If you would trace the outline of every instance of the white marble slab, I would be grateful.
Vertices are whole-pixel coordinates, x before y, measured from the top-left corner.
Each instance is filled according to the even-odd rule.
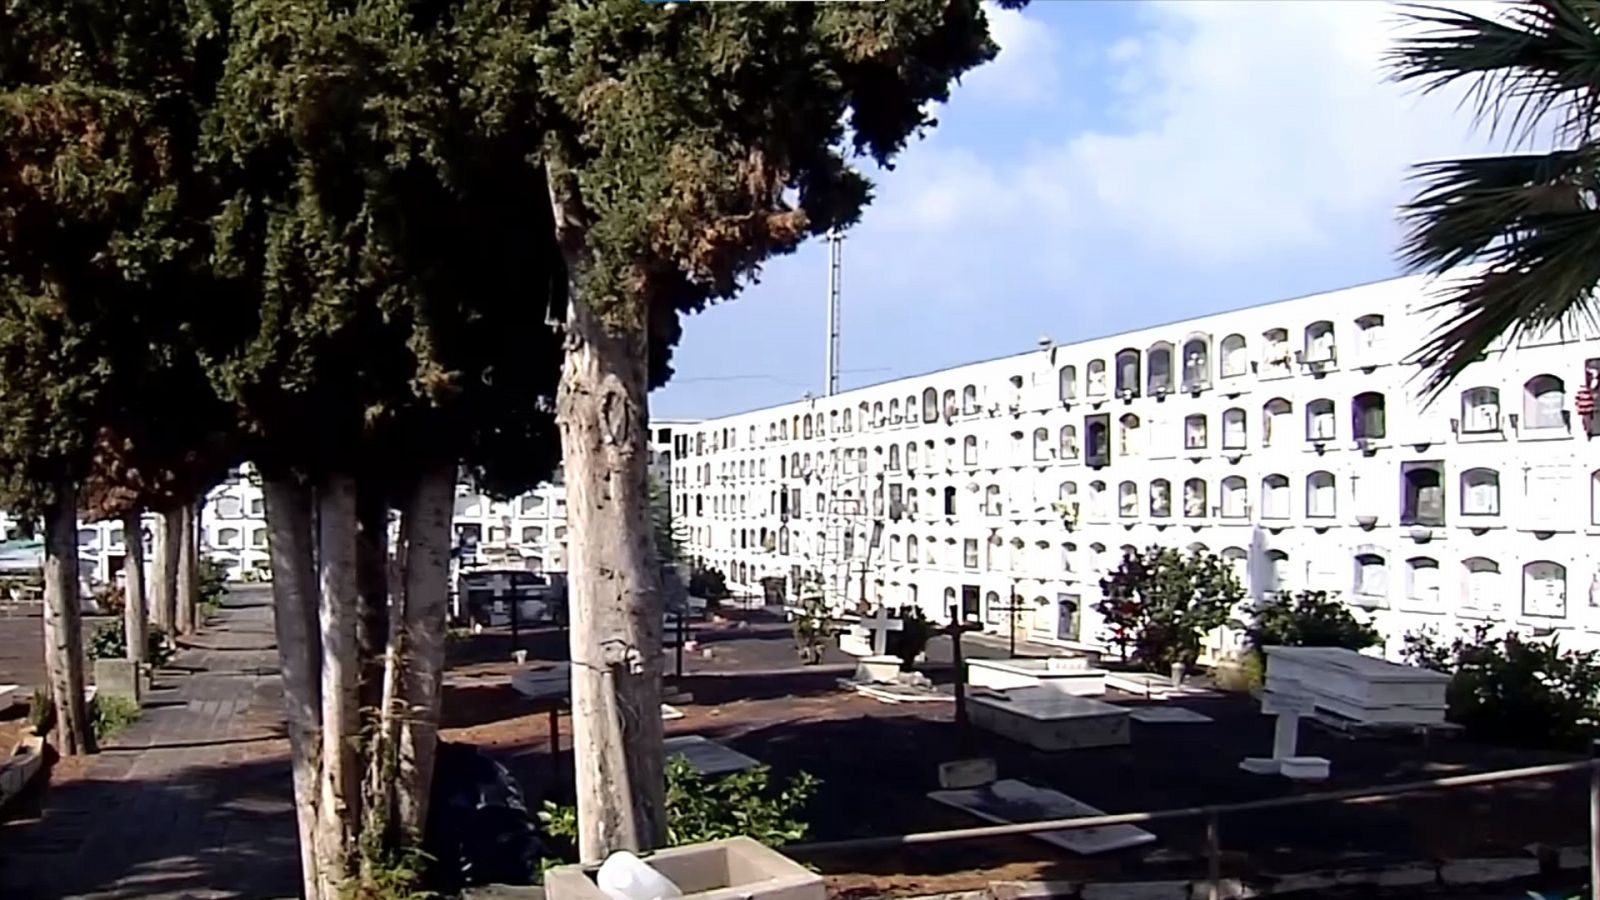
[[[511,687],[525,698],[537,701],[567,701],[570,697],[570,663],[560,662],[543,667],[518,672],[511,677]],[[662,716],[664,720],[682,719],[685,714],[673,706],[662,704]]]
[[[1266,686],[1269,691],[1283,688],[1310,693],[1316,706],[1365,724],[1423,724],[1443,721],[1449,675],[1438,672],[1394,663],[1342,648],[1273,647],[1264,648],[1268,658]]]
[[[988,659],[970,659],[966,661],[968,683],[974,686],[1002,690],[1045,685],[1075,696],[1096,697],[1103,696],[1106,690],[1107,671],[1090,667],[1086,657],[1064,657],[1054,658],[1034,657],[1002,660]]]
[[[1000,692],[986,691],[973,694],[968,705],[968,716],[973,725],[1041,750],[1053,751],[1124,745],[1131,742],[1129,710],[1090,698],[1074,696],[1049,687],[1037,686]]]
[[[1005,779],[977,788],[931,792],[927,796],[936,802],[962,810],[987,821],[1002,824],[1032,822],[1103,815],[1103,811],[1062,793],[1010,779]],[[1089,855],[1147,844],[1156,841],[1155,835],[1134,825],[1116,825],[1034,833],[1033,837],[1050,844],[1080,854]]]
[[[17,684],[0,684],[0,711],[8,709],[13,705],[22,699],[21,692],[21,686]]]
[[[1211,717],[1185,708],[1172,706],[1143,706],[1130,708],[1130,718],[1137,722],[1148,724],[1210,723],[1214,721]]]
[[[1106,679],[1107,687],[1153,699],[1163,699],[1175,695],[1204,695],[1212,693],[1210,690],[1188,685],[1175,685],[1168,676],[1151,673],[1131,672],[1109,672]]]
[[[746,770],[758,766],[759,761],[724,745],[699,735],[681,735],[667,738],[663,742],[664,754],[669,758],[676,756],[684,758],[699,774],[708,776]]]

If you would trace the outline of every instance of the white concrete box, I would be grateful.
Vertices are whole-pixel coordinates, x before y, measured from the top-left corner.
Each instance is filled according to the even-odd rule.
[[[683,893],[686,900],[827,900],[823,877],[747,836],[728,839],[661,850],[644,858],[645,862],[675,884]],[[555,868],[545,874],[544,887],[547,900],[607,900],[592,878],[597,866],[569,865]]]
[[[971,686],[1000,690],[1040,686],[1046,686],[1074,696],[1095,697],[1103,696],[1106,691],[1106,671],[1089,667],[1087,658],[1079,657],[1044,658],[1033,657],[1004,660],[986,659],[970,659],[966,661],[968,682]]]
[[[1131,742],[1129,710],[1086,697],[1077,697],[1051,687],[1038,686],[1019,688],[995,694],[975,694],[968,703],[968,716],[973,725],[1041,750],[1064,750],[1126,745]]]
[[[1389,662],[1341,648],[1279,647],[1270,646],[1265,648],[1268,659],[1267,684],[1270,690],[1274,681],[1288,680],[1296,682],[1315,695],[1331,698],[1349,706],[1364,708],[1400,707],[1406,706],[1443,709],[1446,705],[1445,693],[1450,679],[1447,674]]]

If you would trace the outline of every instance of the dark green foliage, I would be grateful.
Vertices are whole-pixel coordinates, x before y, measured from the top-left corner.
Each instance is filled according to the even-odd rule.
[[[35,687],[31,696],[28,712],[28,722],[33,731],[37,734],[45,734],[52,727],[53,721],[54,708],[48,691],[42,687]]]
[[[721,571],[714,568],[696,565],[691,572],[688,590],[690,595],[704,599],[712,605],[730,596],[726,581],[726,577]]]
[[[201,606],[212,612],[219,606],[226,593],[226,565],[209,557],[201,557],[198,561],[199,576],[197,586]]]
[[[902,671],[911,671],[918,656],[924,652],[933,632],[933,625],[918,606],[908,606],[901,609],[899,617],[902,623],[902,630],[888,633],[886,649],[889,654],[900,657]]]
[[[114,737],[139,718],[141,711],[138,703],[130,698],[119,696],[96,696],[90,705],[90,722],[97,745],[103,746],[105,742]]]
[[[774,848],[805,838],[808,827],[801,815],[818,788],[819,781],[808,773],[800,772],[782,786],[775,784],[767,765],[715,777],[701,776],[683,757],[672,757],[666,762],[668,846],[678,846],[744,835]],[[547,802],[540,816],[549,837],[572,842],[576,837],[576,809]]]
[[[652,339],[650,380],[657,385],[670,373],[667,351],[678,335],[678,313],[697,311],[757,279],[766,259],[790,252],[805,238],[854,223],[870,198],[870,184],[849,162],[856,154],[884,164],[933,121],[932,112],[959,76],[995,53],[978,0],[896,0],[867,4],[645,4],[627,0],[554,4],[536,31],[540,114],[550,126],[546,157],[579,233],[572,242],[579,292],[615,329],[646,330]]]
[[[1390,59],[1394,77],[1432,91],[1465,81],[1476,119],[1520,142],[1553,125],[1556,150],[1424,162],[1417,167],[1418,194],[1404,211],[1410,228],[1402,253],[1412,269],[1441,274],[1470,261],[1486,264],[1481,270],[1448,279],[1439,306],[1448,312],[1444,322],[1417,353],[1418,361],[1429,369],[1429,387],[1438,392],[1501,339],[1584,321],[1595,313],[1593,290],[1600,281],[1600,210],[1595,201],[1600,158],[1600,104],[1600,19],[1591,0],[1537,0],[1479,12],[1418,6],[1406,15],[1418,32],[1399,41]]]
[[[125,624],[121,617],[98,626],[92,634],[86,650],[89,659],[126,659],[127,649]],[[176,649],[162,628],[151,622],[147,627],[147,661],[152,667],[159,668],[164,665],[175,655]]]
[[[1302,591],[1293,595],[1281,592],[1273,595],[1255,613],[1255,617],[1246,630],[1247,641],[1251,651],[1259,653],[1264,646],[1339,647],[1358,651],[1381,644],[1383,638],[1372,625],[1359,619],[1347,605],[1331,597],[1324,591]]]
[[[663,564],[682,562],[682,547],[686,537],[686,526],[673,520],[669,493],[658,480],[652,477],[649,483],[650,511],[654,542],[658,558]]]
[[[1108,629],[1110,641],[1120,649],[1124,658],[1152,671],[1164,672],[1175,663],[1193,666],[1205,634],[1226,623],[1243,593],[1228,564],[1214,554],[1196,552],[1186,555],[1173,548],[1153,546],[1144,551],[1127,553],[1118,569],[1101,581],[1103,597],[1096,605]]]
[[[1499,638],[1490,637],[1488,626],[1481,626],[1469,639],[1456,638],[1446,647],[1432,632],[1417,632],[1406,635],[1403,656],[1408,663],[1452,674],[1448,692],[1449,720],[1465,727],[1470,737],[1492,743],[1574,751],[1585,751],[1600,734],[1600,655],[1593,651],[1562,651],[1556,641],[1530,641],[1510,632]]]
[[[1382,643],[1382,636],[1370,623],[1364,622],[1347,606],[1323,591],[1302,591],[1292,595],[1286,592],[1275,593],[1257,610],[1246,628],[1247,654],[1240,664],[1241,675],[1246,686],[1253,690],[1263,686],[1266,667],[1265,655],[1262,648],[1269,646],[1338,647],[1359,651]]]

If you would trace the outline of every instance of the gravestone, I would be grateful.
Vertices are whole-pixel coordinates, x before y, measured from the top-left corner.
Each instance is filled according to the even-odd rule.
[[[890,632],[901,631],[905,628],[903,620],[889,616],[887,609],[880,607],[867,616],[863,616],[860,623],[868,633],[873,654],[859,659],[855,680],[865,683],[887,683],[895,681],[900,670],[901,658],[887,654],[888,636]]]
[[[514,674],[511,678],[511,686],[519,694],[531,700],[567,702],[570,697],[570,663],[558,662],[543,667],[525,670]],[[683,718],[685,713],[664,703],[662,707],[662,718],[668,720]]]
[[[13,705],[21,700],[21,686],[17,684],[0,684],[0,711],[7,710]]]
[[[1093,697],[1103,696],[1106,691],[1108,673],[1104,670],[1091,667],[1088,657],[1025,657],[1010,659],[972,659],[967,662],[968,681],[972,686],[1000,690],[1028,687],[1045,686],[1076,696]]]
[[[131,700],[137,704],[142,702],[142,680],[137,662],[125,659],[95,659],[94,664],[94,680],[98,696],[117,697]]]
[[[667,758],[680,757],[686,760],[695,771],[704,776],[717,775],[746,770],[760,765],[759,761],[722,744],[699,735],[690,734],[666,738],[663,742],[664,753]]]
[[[1435,725],[1444,723],[1447,704],[1445,694],[1450,678],[1446,674],[1390,662],[1343,648],[1266,646],[1267,662],[1266,689],[1272,691],[1275,683],[1295,685],[1291,689],[1309,693],[1316,708],[1363,725]]]
[[[1125,745],[1131,742],[1129,710],[1090,698],[1074,696],[1052,688],[1040,686],[1014,689],[1008,691],[975,693],[969,700],[968,714],[973,725],[1041,750],[1063,750]]]
[[[1314,697],[1297,683],[1280,678],[1275,689],[1270,688],[1262,695],[1262,713],[1276,716],[1272,757],[1248,757],[1240,763],[1240,769],[1253,774],[1280,774],[1297,781],[1313,781],[1326,779],[1329,774],[1329,762],[1326,758],[1298,755],[1299,717],[1312,714],[1315,708]]]
[[[1130,707],[1130,717],[1133,721],[1145,724],[1197,724],[1210,723],[1214,721],[1211,717],[1182,707],[1149,705],[1151,706]]]
[[[1102,810],[1059,792],[1010,779],[1004,779],[982,786],[968,789],[935,791],[927,794],[933,801],[965,811],[984,820],[1000,824],[1023,823],[1104,815]],[[1115,825],[1032,833],[1031,837],[1073,852],[1087,855],[1123,849],[1155,842],[1156,835],[1132,825]]]

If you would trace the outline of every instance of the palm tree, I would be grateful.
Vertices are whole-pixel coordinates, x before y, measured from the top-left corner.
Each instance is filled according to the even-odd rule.
[[[1418,84],[1426,94],[1465,81],[1476,122],[1508,138],[1508,151],[1528,148],[1536,138],[1551,138],[1556,150],[1426,162],[1415,167],[1418,194],[1402,211],[1408,229],[1401,255],[1409,270],[1441,274],[1468,262],[1478,265],[1449,282],[1439,303],[1447,318],[1412,358],[1424,368],[1428,393],[1435,395],[1501,338],[1600,318],[1595,286],[1600,283],[1600,52],[1600,0],[1529,0],[1498,8],[1489,16],[1441,8],[1409,7],[1403,16],[1418,31],[1398,41],[1388,60],[1394,79]]]

